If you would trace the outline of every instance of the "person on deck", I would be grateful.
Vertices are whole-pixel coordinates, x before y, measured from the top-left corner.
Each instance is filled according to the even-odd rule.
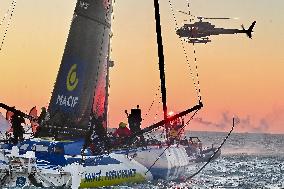
[[[132,133],[127,127],[127,124],[122,122],[120,122],[119,126],[113,134],[114,138],[115,136],[116,138],[114,145],[114,146],[119,147],[121,147],[125,145],[128,145],[129,143],[128,139],[131,137]]]
[[[25,123],[25,121],[23,117],[22,117],[18,114],[14,113],[11,119],[12,126],[14,138],[13,141],[15,145],[20,141],[18,140],[23,140],[24,129],[22,125],[20,124]]]
[[[94,154],[98,154],[107,151],[111,150],[109,149],[111,148],[109,139],[107,135],[107,131],[105,127],[104,126],[104,120],[102,116],[100,116],[97,118],[94,116],[91,122],[93,130],[92,136],[91,137],[93,142],[93,146],[91,145],[90,147]]]
[[[83,148],[82,153],[84,153],[84,150],[88,148],[90,149],[92,154],[95,155],[102,154],[110,150],[111,147],[109,139],[107,135],[106,129],[104,125],[105,125],[103,116],[96,117],[95,113],[90,115],[89,126],[89,130],[86,135],[85,140],[85,142]]]
[[[32,132],[34,135],[37,131],[39,126],[39,123],[37,121],[38,118],[37,113],[37,109],[35,105],[30,111],[29,114],[29,116],[31,116],[30,122],[32,130]]]
[[[182,121],[178,118],[174,120],[173,120],[170,125],[170,129],[169,136],[170,142],[172,145],[175,141],[178,142],[179,142],[181,138],[184,134],[184,121]]]
[[[47,114],[46,108],[44,107],[41,108],[41,113],[39,117],[38,118],[38,123],[41,124],[44,122]]]
[[[12,123],[11,122],[12,120],[12,116],[15,114],[11,111],[7,110],[6,115],[6,119],[9,123],[10,127],[8,131],[7,130],[6,135],[10,135],[8,134],[13,132],[13,130],[11,125]],[[12,107],[15,108],[15,107],[16,106]]]
[[[123,138],[130,137],[132,133],[131,132],[127,127],[127,124],[122,122],[120,122],[119,127],[120,128],[117,128],[113,135],[116,137]]]

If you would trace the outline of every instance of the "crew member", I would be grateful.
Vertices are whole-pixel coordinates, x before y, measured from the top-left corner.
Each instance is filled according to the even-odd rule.
[[[102,116],[99,116],[97,119],[96,116],[93,114],[90,115],[89,126],[89,131],[86,136],[85,143],[83,148],[84,150],[89,147],[93,155],[97,154],[101,154],[105,152],[110,150],[110,142],[108,137],[107,136],[106,129],[104,126],[104,120]]]
[[[47,114],[46,108],[44,107],[41,108],[41,113],[39,117],[38,118],[38,123],[41,124],[44,122]]]
[[[39,126],[39,123],[37,121],[38,119],[36,106],[34,107],[30,110],[29,115],[30,116],[32,117],[30,120],[32,131],[34,135],[36,133]]]
[[[18,114],[14,113],[11,119],[12,127],[13,131],[14,139],[13,141],[15,145],[20,141],[18,140],[23,140],[24,129],[22,125],[20,124],[25,123],[25,121],[23,117],[22,117]]]
[[[141,133],[141,123],[142,121],[141,110],[139,106],[138,104],[136,109],[131,109],[131,113],[129,115],[126,109],[125,112],[127,115],[129,127],[131,132],[133,136],[135,136],[136,145],[146,146],[147,145],[145,139],[143,135],[136,135],[137,133]]]
[[[174,141],[180,141],[181,137],[184,133],[184,127],[183,129],[184,125],[182,120],[182,123],[178,117],[177,119],[173,120],[171,124],[170,125],[170,131],[169,135],[170,139],[170,143],[174,143]]]
[[[123,122],[120,122],[119,127],[120,128],[117,128],[113,135],[116,137],[124,138],[129,137],[130,137],[132,133],[131,132],[127,127],[127,124]]]
[[[13,131],[11,124],[12,116],[15,114],[11,111],[7,110],[6,115],[6,119],[9,123],[10,127],[6,133],[7,136],[9,134],[7,133],[12,133]],[[15,108],[15,107],[16,106],[12,107]]]
[[[100,152],[109,151],[110,149],[110,142],[108,137],[107,136],[106,128],[104,126],[104,120],[102,116],[100,116],[96,119],[94,115],[93,120],[94,121],[90,121],[93,123],[93,132],[94,130],[92,137],[93,144],[96,145],[97,151],[95,150],[97,153]]]
[[[131,109],[131,114],[128,115],[127,110],[125,111],[127,114],[127,115],[129,126],[130,129],[133,134],[137,133],[141,131],[141,124],[142,120],[141,113],[141,108],[140,110],[139,106],[138,104],[136,109]]]

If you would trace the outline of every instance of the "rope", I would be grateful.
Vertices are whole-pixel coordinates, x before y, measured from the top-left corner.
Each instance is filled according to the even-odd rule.
[[[213,159],[223,146],[233,131],[235,126],[235,118],[233,118],[233,125],[231,129],[220,145],[214,152],[205,164],[196,172],[190,176],[185,180],[187,180],[192,178],[201,172]],[[169,144],[158,157],[155,161],[148,169],[145,173],[145,176],[152,168],[165,152],[170,146]],[[186,127],[196,114],[197,114],[198,110],[196,110],[189,120],[187,122],[180,130],[177,135],[174,139],[178,139],[177,138],[181,132],[184,128],[185,127]]]
[[[189,20],[190,24],[191,23],[193,19],[191,18],[195,16],[191,15],[190,5],[190,1],[188,0],[186,0],[187,4],[186,2],[188,11],[190,17]]]
[[[198,90],[199,96],[199,101],[202,102],[202,98],[201,94],[200,83],[198,69],[197,59],[196,52],[195,44],[193,43],[194,52],[193,50],[194,56],[195,68],[196,72],[197,82],[198,89],[199,91]]]
[[[195,43],[193,43],[193,47],[194,51],[193,50],[194,58],[195,66],[197,81],[199,83],[197,83],[199,91],[200,96],[199,100],[202,101],[201,97],[200,84],[198,69],[197,63],[197,59],[196,52]],[[187,8],[190,16],[192,17],[194,15],[191,15],[190,5],[190,1],[189,0],[185,0],[187,1]],[[192,22],[192,20],[194,19],[190,18],[190,22]]]
[[[149,108],[148,109],[148,110],[144,116],[142,117],[144,117],[142,121],[146,120],[145,119],[145,116],[146,118],[149,114],[153,106],[154,102],[155,102],[160,90],[160,87],[159,87],[157,92],[156,93],[154,98]]]
[[[4,35],[2,39],[2,41],[0,47],[0,51],[2,50],[3,46],[8,30],[11,23],[12,18],[15,8],[16,4],[16,0],[13,0],[11,6],[12,8],[9,20],[8,19],[8,23],[6,27]],[[10,10],[10,8],[9,8],[2,21],[1,24],[2,25],[6,17],[6,15]]]
[[[5,20],[7,16],[10,11],[11,7],[12,8],[14,2],[13,0],[10,6],[4,15],[3,19],[1,20],[0,25],[1,26]]]
[[[231,134],[234,129],[235,125],[235,118],[233,118],[233,125],[231,129],[227,135],[224,139],[220,146],[215,151],[208,160],[197,172],[193,174],[189,177],[186,179],[190,179],[192,178],[198,174],[212,161],[215,156],[220,150],[227,140]]]
[[[193,73],[193,71],[190,65],[189,58],[186,51],[184,43],[182,39],[180,39],[184,54],[184,55],[186,59],[187,64],[190,70],[190,72],[194,85],[199,101],[201,101],[201,93],[199,77],[197,68],[199,67],[197,67],[196,54],[195,57],[195,61],[196,65],[195,67],[197,75],[196,73],[197,84],[195,78],[195,77]],[[171,10],[173,18],[174,18],[175,24],[175,31],[179,30],[178,29],[178,24],[173,7],[171,0],[168,0]],[[188,0],[188,5],[187,5],[189,9],[189,2]],[[195,51],[194,49],[194,53],[195,55]]]
[[[155,114],[154,119],[152,123],[152,124],[156,123],[156,122],[158,115],[159,111],[160,113],[160,108],[157,108]],[[161,95],[159,98],[158,105],[158,107],[161,103],[161,97],[162,99]]]
[[[187,4],[187,8],[189,13],[189,15],[191,15],[190,6],[190,1],[188,0],[186,0]]]
[[[116,4],[116,0],[113,0],[112,7],[112,16],[111,25],[114,25],[115,21],[115,12],[114,12]],[[111,34],[112,34],[110,38],[110,52],[109,57],[110,55],[110,58],[113,53],[112,36],[113,38],[113,28],[115,27],[111,27]]]

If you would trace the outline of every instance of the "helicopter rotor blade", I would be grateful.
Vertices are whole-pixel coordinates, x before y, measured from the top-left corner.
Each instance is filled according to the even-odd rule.
[[[177,11],[183,14],[188,14],[186,15],[192,16],[188,13],[183,11]]]
[[[236,20],[240,18],[234,17],[236,18],[226,17],[210,17],[196,16],[192,15],[189,11],[189,13],[184,11],[179,10],[178,12],[183,13],[181,14],[185,14],[198,19],[201,21],[203,20],[201,19],[207,19],[207,20],[211,19],[220,20],[227,20],[232,19]]]
[[[184,14],[188,15],[188,16],[196,18],[196,16],[192,15],[190,10],[189,12],[181,11],[180,10],[177,12]]]
[[[221,19],[225,20],[232,19],[240,19],[238,18],[223,17],[205,17],[199,16],[196,18],[201,19],[217,19],[221,20]]]

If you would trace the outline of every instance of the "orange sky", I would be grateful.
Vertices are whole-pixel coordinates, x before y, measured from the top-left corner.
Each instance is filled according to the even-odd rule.
[[[239,20],[223,21],[212,21],[215,25],[230,28],[240,28],[241,23],[248,27],[253,20],[257,21],[252,41],[243,34],[211,37],[212,43],[195,45],[201,90],[204,107],[197,116],[204,121],[213,123],[208,125],[195,122],[188,128],[194,130],[207,130],[228,131],[230,126],[223,118],[226,114],[230,119],[233,114],[250,122],[242,121],[235,130],[242,132],[261,132],[284,133],[284,78],[282,72],[284,68],[283,43],[284,45],[284,15],[282,9],[284,2],[280,0],[275,0],[269,3],[264,0],[255,0],[247,1],[243,0],[227,1],[193,0],[191,6],[192,14],[214,17],[239,17]],[[47,1],[29,0],[18,0],[15,14],[5,40],[4,46],[0,54],[0,68],[1,72],[0,85],[0,101],[17,107],[22,110],[27,111],[33,106],[47,106],[53,87],[63,52],[76,0]],[[117,0],[115,5],[113,27],[114,36],[112,40],[112,58],[115,62],[115,66],[111,71],[111,81],[109,109],[110,127],[114,127],[122,120],[126,121],[124,110],[140,105],[145,115],[159,88],[159,77],[153,4],[152,0],[135,1],[131,0]],[[162,1],[161,6],[163,37],[164,41],[169,110],[180,111],[195,104],[197,99],[190,73],[184,57],[180,40],[175,34],[175,24],[167,1]],[[156,99],[152,110],[145,119],[144,126],[155,122],[155,114],[158,114],[157,122],[161,116],[162,107],[159,103],[160,93]],[[11,0],[2,0],[0,4],[0,20],[8,8]],[[173,3],[175,10],[187,10],[185,0],[178,0]],[[186,44],[190,65],[194,65],[193,45]],[[180,27],[186,16],[176,13]],[[4,34],[6,23],[0,29],[0,40]],[[224,128],[219,126],[225,124]]]

